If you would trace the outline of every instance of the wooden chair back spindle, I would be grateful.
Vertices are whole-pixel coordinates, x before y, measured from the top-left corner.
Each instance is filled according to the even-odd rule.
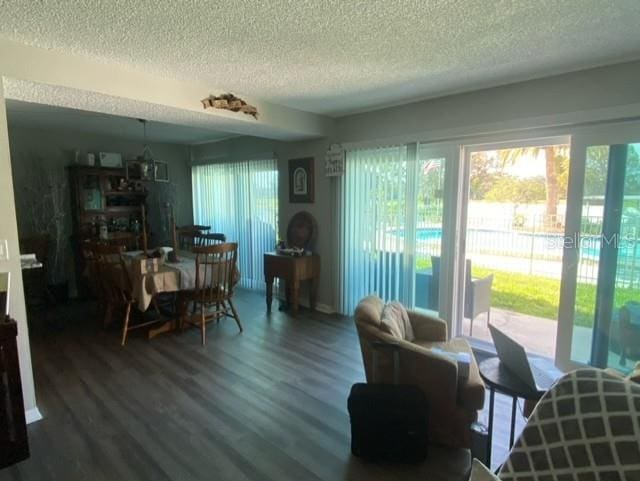
[[[226,236],[221,233],[199,233],[194,236],[193,240],[194,246],[202,247],[219,244],[222,244],[226,242]]]

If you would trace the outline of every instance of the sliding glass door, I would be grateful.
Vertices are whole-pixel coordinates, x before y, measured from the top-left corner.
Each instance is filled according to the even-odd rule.
[[[455,142],[437,145],[416,143],[348,152],[342,187],[341,256],[341,312],[351,315],[360,298],[375,292],[386,300],[397,299],[414,308],[432,310],[448,322],[452,335],[469,335],[488,342],[487,322],[496,323],[534,353],[554,358],[563,370],[587,364],[624,370],[640,358],[640,123],[629,122],[545,132],[546,136],[461,146]]]
[[[211,226],[211,231],[225,234],[229,242],[239,243],[238,261],[241,278],[240,285],[249,288],[264,288],[263,261],[263,253],[273,250],[277,240],[278,210],[278,173],[275,159],[201,165],[192,167],[194,224]]]
[[[450,293],[447,274],[449,258],[443,257],[442,244],[449,231],[443,222],[446,210],[447,180],[452,186],[450,162],[456,151],[456,146],[439,146],[414,143],[381,148],[347,151],[346,168],[342,191],[341,254],[341,294],[340,311],[346,314],[352,313],[359,300],[369,294],[375,293],[385,300],[397,299],[409,306],[433,311],[445,315],[441,308],[452,304],[445,300]]]
[[[574,242],[577,255],[577,275],[571,343],[571,362],[586,363],[599,367],[612,367],[623,371],[630,368],[640,356],[640,143],[631,144],[591,145],[585,149],[585,163],[580,225],[580,235],[567,241]]]
[[[406,145],[372,149],[347,151],[346,169],[342,191],[341,251],[342,257],[340,311],[345,314],[352,314],[360,299],[372,293],[376,293],[385,300],[396,299],[407,302],[405,233],[410,222],[407,218],[408,170],[414,164],[408,160],[408,149]]]
[[[459,300],[461,313],[458,317],[458,334],[471,337],[477,345],[492,344],[489,323],[499,328],[531,352],[553,358],[555,353],[560,290],[562,280],[563,240],[567,199],[567,182],[571,164],[569,137],[542,137],[524,140],[465,146],[466,187],[462,210],[466,216],[461,232],[465,248],[460,250],[459,259],[464,296]]]

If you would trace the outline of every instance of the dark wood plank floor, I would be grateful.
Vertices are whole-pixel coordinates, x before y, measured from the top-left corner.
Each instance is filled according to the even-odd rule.
[[[236,303],[246,331],[239,335],[233,319],[209,326],[206,348],[201,347],[197,330],[165,335],[150,341],[134,334],[123,349],[119,345],[117,331],[102,332],[91,304],[77,304],[47,314],[49,321],[54,320],[57,328],[33,326],[32,351],[38,405],[45,419],[28,426],[32,458],[0,472],[0,480],[284,480],[464,480],[469,466],[469,452],[433,447],[427,462],[417,466],[365,464],[350,455],[350,438],[346,399],[351,385],[364,377],[355,328],[350,319],[303,312],[298,319],[276,311],[267,317],[260,293],[240,291]],[[497,412],[509,413],[508,404],[498,399],[505,406]]]

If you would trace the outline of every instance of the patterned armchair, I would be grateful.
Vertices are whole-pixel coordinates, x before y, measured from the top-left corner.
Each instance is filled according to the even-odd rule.
[[[580,369],[564,376],[540,400],[498,474],[498,478],[505,481],[528,480],[533,481],[640,480],[640,385],[631,381],[598,369]],[[474,466],[474,474],[471,479],[488,479],[475,473],[478,466]]]

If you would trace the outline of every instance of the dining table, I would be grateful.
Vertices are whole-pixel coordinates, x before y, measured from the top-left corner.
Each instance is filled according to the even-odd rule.
[[[122,253],[128,272],[131,286],[132,296],[138,309],[142,312],[146,311],[152,303],[154,298],[163,293],[177,293],[181,291],[189,291],[196,288],[196,254],[189,251],[177,251],[177,260],[173,262],[168,261],[167,253],[172,249],[163,248],[161,257],[157,258],[157,264],[145,272],[139,268],[140,262],[148,258],[144,251],[129,251]],[[160,334],[177,329],[178,325],[178,318],[159,320],[158,326],[149,330],[148,337],[152,338]],[[240,273],[236,265],[232,274],[233,286],[240,281]]]

